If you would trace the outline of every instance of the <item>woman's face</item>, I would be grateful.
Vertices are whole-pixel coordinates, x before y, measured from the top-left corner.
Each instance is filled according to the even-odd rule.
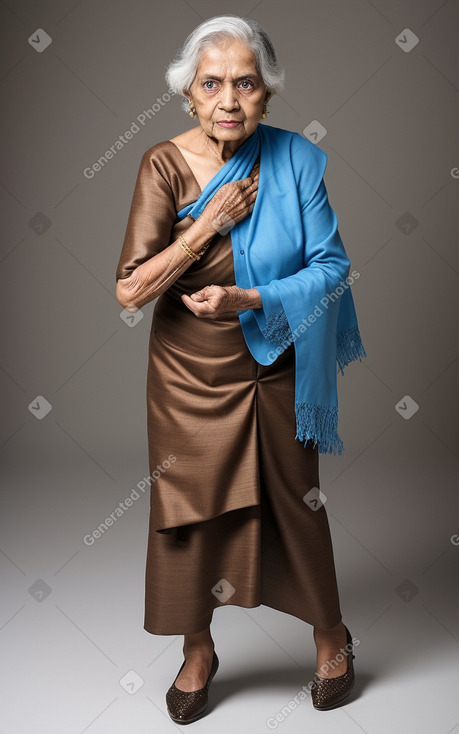
[[[255,130],[260,120],[265,100],[270,96],[256,68],[254,53],[242,42],[235,39],[225,39],[225,41],[212,46],[202,52],[196,75],[190,88],[189,98],[194,105],[201,126],[207,135],[221,142],[235,142],[238,148]],[[221,123],[228,120],[237,122],[230,125]]]

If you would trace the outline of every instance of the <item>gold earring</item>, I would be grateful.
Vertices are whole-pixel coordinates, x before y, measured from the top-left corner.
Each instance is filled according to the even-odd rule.
[[[196,116],[196,108],[193,106],[192,105],[190,101],[189,103],[189,116],[193,118]]]
[[[267,116],[267,102],[265,102],[263,107],[262,116],[261,114],[262,119],[265,119]]]

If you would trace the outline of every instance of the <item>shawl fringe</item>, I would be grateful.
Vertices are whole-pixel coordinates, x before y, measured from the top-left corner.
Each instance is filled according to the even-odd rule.
[[[263,335],[270,345],[275,346],[279,344],[284,345],[284,342],[291,343],[292,335],[286,314],[284,310],[283,310],[267,317],[265,327],[261,331]]]
[[[305,447],[308,441],[313,441],[314,448],[318,444],[319,453],[324,454],[328,453],[341,455],[343,451],[343,443],[337,432],[338,416],[338,412],[337,407],[318,404],[314,404],[301,402],[296,402],[295,406],[297,433],[295,438],[303,442]]]
[[[363,346],[358,326],[355,325],[342,331],[337,335],[337,353],[336,357],[341,374],[343,374],[343,368],[355,360],[367,357],[367,355]]]

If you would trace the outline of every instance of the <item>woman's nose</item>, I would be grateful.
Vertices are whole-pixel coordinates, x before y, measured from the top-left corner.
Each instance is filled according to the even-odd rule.
[[[230,84],[228,85],[223,85],[220,94],[220,98],[219,102],[221,107],[225,109],[232,109],[238,106],[237,94],[232,85]]]

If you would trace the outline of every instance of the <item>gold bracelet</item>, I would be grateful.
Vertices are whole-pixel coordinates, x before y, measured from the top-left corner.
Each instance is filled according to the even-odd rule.
[[[203,257],[201,256],[206,252],[210,245],[212,240],[209,240],[198,252],[199,257]]]
[[[194,252],[190,249],[183,236],[181,234],[178,238],[179,245],[184,252],[191,258],[196,260],[200,260],[200,255]]]

